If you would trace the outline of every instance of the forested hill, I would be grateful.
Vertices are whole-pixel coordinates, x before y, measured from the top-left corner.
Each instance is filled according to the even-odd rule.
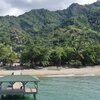
[[[31,10],[31,11],[17,17],[11,16],[0,17],[0,43],[4,44],[5,45],[10,45],[16,53],[17,52],[21,52],[28,46],[33,45],[34,47],[37,46],[41,46],[54,48],[57,47],[62,47],[64,48],[69,47],[72,51],[72,48],[77,51],[77,52],[82,50],[92,45],[92,47],[97,45],[99,47],[98,45],[100,45],[100,1],[98,1],[94,3],[89,5],[80,5],[76,3],[73,4],[68,7],[67,9],[55,11],[50,11],[45,9],[41,9]],[[81,58],[76,57],[75,59],[79,60],[85,58],[81,55],[80,54]],[[91,58],[93,63],[95,63],[96,62],[92,60],[95,58]],[[70,60],[74,60],[72,59],[70,58]]]
[[[26,37],[31,37],[29,36],[35,34],[40,34],[44,33],[48,34],[49,32],[53,31],[57,28],[64,27],[71,25],[74,25],[80,27],[87,27],[95,31],[100,31],[100,1],[97,2],[90,5],[87,5],[83,6],[76,3],[71,5],[70,7],[64,10],[56,11],[49,11],[44,9],[34,10],[33,10],[22,15],[17,17],[10,16],[0,17],[0,41],[2,42],[6,42],[10,44],[14,43],[17,44],[27,44],[25,43],[29,42],[29,38]]]

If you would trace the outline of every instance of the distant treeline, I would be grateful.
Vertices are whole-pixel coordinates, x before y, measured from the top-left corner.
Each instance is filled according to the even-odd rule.
[[[21,65],[25,65],[30,66],[34,68],[38,68],[35,66],[45,66],[43,67],[50,66],[66,66],[66,65],[70,67],[79,67],[89,65],[95,65],[100,64],[100,45],[90,45],[83,48],[79,50],[76,50],[76,48],[70,47],[66,46],[68,47],[59,47],[57,46],[53,48],[49,47],[39,46],[34,46],[28,47],[22,52],[20,53],[22,54],[18,54],[13,51],[11,47],[2,45],[1,43],[0,46],[0,60],[4,66],[6,65],[10,65],[10,66],[19,59]]]

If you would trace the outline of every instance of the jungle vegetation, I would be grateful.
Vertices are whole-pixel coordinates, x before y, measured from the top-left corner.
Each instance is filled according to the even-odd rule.
[[[55,11],[50,11],[45,9],[41,9],[31,10],[31,11],[17,17],[13,16],[8,16],[0,17],[0,59],[1,65],[5,65],[9,64],[10,65],[19,60],[22,65],[28,65],[34,67],[32,68],[36,68],[36,66],[45,66],[43,67],[50,66],[64,66],[69,65],[70,68],[70,66],[77,67],[89,65],[99,65],[100,63],[100,1],[98,1],[94,3],[89,5],[80,5],[76,3],[70,5],[67,9]]]

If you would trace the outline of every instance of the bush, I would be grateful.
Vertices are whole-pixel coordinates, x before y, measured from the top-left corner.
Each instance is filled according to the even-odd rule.
[[[71,60],[69,63],[70,65],[74,67],[79,68],[79,66],[82,66],[82,63],[78,60]]]

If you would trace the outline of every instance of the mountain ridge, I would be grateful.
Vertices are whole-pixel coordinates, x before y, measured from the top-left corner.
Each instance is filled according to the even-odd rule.
[[[15,47],[21,45],[26,45],[31,42],[32,43],[34,39],[34,35],[39,35],[51,33],[60,28],[72,26],[77,26],[75,27],[83,29],[86,28],[90,28],[90,29],[99,33],[100,29],[100,21],[99,23],[100,17],[100,1],[98,1],[94,3],[89,5],[80,5],[76,3],[74,3],[68,7],[69,8],[63,10],[51,11],[44,9],[31,10],[30,12],[26,12],[26,13],[17,17],[13,16],[10,16],[0,17],[0,36],[1,34],[0,42],[3,43],[11,45]]]

